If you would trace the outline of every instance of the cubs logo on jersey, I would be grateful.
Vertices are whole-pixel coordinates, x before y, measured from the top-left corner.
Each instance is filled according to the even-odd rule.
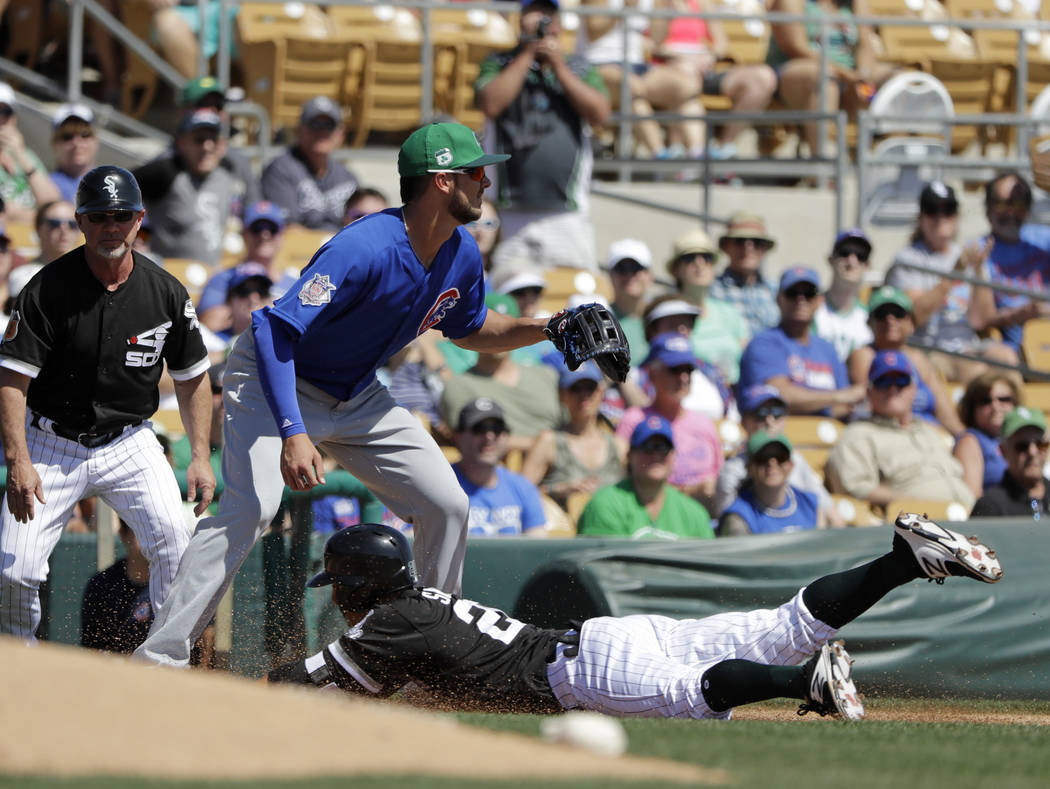
[[[421,323],[417,331],[417,336],[434,327],[444,318],[448,311],[454,307],[460,300],[460,293],[458,289],[453,287],[448,289],[439,295]]]
[[[329,275],[324,275],[317,273],[301,288],[298,297],[303,306],[320,306],[331,301],[331,292],[337,288],[331,281]]]
[[[125,367],[146,367],[153,366],[160,360],[166,338],[172,325],[171,320],[133,336],[127,340],[127,344],[137,349],[127,351],[126,356]]]

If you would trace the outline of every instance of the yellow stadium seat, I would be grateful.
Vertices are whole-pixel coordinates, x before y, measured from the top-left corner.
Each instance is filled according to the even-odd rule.
[[[845,426],[841,421],[827,417],[817,416],[791,415],[786,419],[783,434],[787,437],[794,447],[822,447],[830,449],[838,440]]]
[[[165,258],[162,267],[177,278],[186,288],[191,298],[196,301],[212,272],[206,263],[191,259]]]
[[[185,434],[185,429],[178,408],[172,408],[168,409],[162,408],[155,413],[150,419],[153,424],[160,427],[170,438],[175,439]]]
[[[934,520],[957,522],[963,521],[969,516],[969,508],[960,502],[952,501],[929,500],[915,497],[906,497],[890,501],[885,507],[887,520],[892,522],[902,513],[916,513]]]
[[[1030,408],[1038,409],[1046,413],[1050,413],[1050,383],[1044,382],[1026,382],[1023,387],[1023,401],[1024,405]]]
[[[1022,348],[1025,362],[1030,367],[1036,370],[1050,373],[1050,319],[1031,319],[1024,324],[1022,340]]]
[[[884,525],[884,519],[874,512],[869,502],[852,497],[845,494],[833,494],[832,499],[835,511],[847,526],[854,527],[862,527]]]

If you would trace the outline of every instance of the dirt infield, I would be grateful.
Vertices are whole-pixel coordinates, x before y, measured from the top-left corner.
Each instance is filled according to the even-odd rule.
[[[968,707],[962,702],[942,702],[923,700],[921,704],[903,703],[893,700],[882,701],[865,699],[865,721],[897,721],[917,723],[956,723],[1035,726],[1050,726],[1050,714],[1040,714],[1018,711],[996,712],[985,709],[980,706]],[[733,715],[734,720],[782,721],[796,716],[793,711],[779,704],[760,704],[736,708]],[[801,720],[820,721],[819,715],[806,715]]]
[[[531,738],[470,728],[444,717],[388,705],[292,688],[271,687],[223,674],[161,669],[71,647],[46,645],[31,649],[4,637],[0,640],[0,774],[119,775],[180,779],[271,778],[353,774],[397,774],[474,777],[487,775],[543,779],[567,776],[717,784],[731,781],[726,772],[654,759],[602,757],[568,747],[547,745]]]

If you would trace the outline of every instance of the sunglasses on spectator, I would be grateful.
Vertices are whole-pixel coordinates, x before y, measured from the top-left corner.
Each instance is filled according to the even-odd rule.
[[[306,127],[314,131],[324,132],[328,133],[332,132],[337,128],[338,124],[335,119],[326,116],[322,116],[310,120],[306,123]]]
[[[876,321],[883,321],[890,317],[892,317],[898,320],[902,320],[909,315],[908,311],[897,305],[889,305],[891,306],[881,307],[871,314]]]
[[[1050,446],[1050,441],[1043,439],[1027,439],[1019,438],[1012,441],[1011,444],[1015,452],[1020,453],[1027,452],[1032,445],[1035,445],[1037,451],[1042,452],[1046,452]]]
[[[1004,395],[994,396],[988,395],[976,401],[976,406],[986,406],[992,404],[993,402],[1005,405],[1013,405],[1015,402],[1013,395]]]
[[[660,438],[647,441],[637,447],[637,450],[644,453],[658,455],[665,458],[673,449],[672,445],[665,440]]]
[[[536,286],[527,286],[511,291],[509,295],[515,298],[530,298],[534,299],[539,298],[543,291],[543,288]]]
[[[682,364],[667,368],[672,375],[678,376],[685,375],[691,375],[695,368],[692,364]]]
[[[574,383],[568,387],[568,391],[573,394],[578,395],[590,396],[596,392],[598,388],[598,382],[587,380],[582,380]]]
[[[1017,212],[1026,212],[1029,207],[1023,200],[998,199],[994,199],[989,202],[989,207],[997,209],[1008,209]]]
[[[194,105],[197,109],[206,108],[213,109],[220,111],[224,109],[225,103],[225,97],[221,94],[214,92],[204,97]]]
[[[483,436],[490,432],[498,436],[509,432],[507,425],[500,421],[494,421],[490,420],[479,423],[471,428],[471,433],[476,436]]]
[[[811,302],[816,299],[818,292],[816,288],[809,286],[810,287],[790,288],[784,292],[784,296],[789,300],[797,300],[801,298]]]
[[[86,214],[88,222],[92,224],[102,224],[108,221],[114,221],[118,223],[126,223],[134,220],[135,212],[128,210],[116,210],[118,211],[100,212],[90,212]]]
[[[265,231],[267,231],[272,235],[276,235],[279,231],[277,224],[268,220],[257,220],[249,225],[249,232],[256,234],[260,234]]]
[[[777,418],[782,418],[786,416],[787,412],[786,406],[780,405],[764,405],[752,412],[752,416],[760,420],[764,420],[770,417]]]
[[[957,215],[958,211],[957,206],[948,205],[941,205],[937,206],[929,206],[921,211],[921,215],[932,217],[953,217]]]
[[[625,259],[616,263],[611,269],[612,272],[623,276],[634,276],[646,268],[634,260]]]
[[[435,169],[426,171],[429,173],[444,173],[463,174],[468,175],[473,181],[481,183],[485,177],[485,166],[477,166],[479,167],[448,169]]]
[[[836,248],[832,255],[837,258],[847,258],[851,255],[855,256],[859,262],[864,263],[869,262],[870,250],[866,247],[862,245],[851,244],[847,244]]]
[[[79,227],[75,219],[44,218],[41,222],[47,230],[54,231],[64,227],[71,230],[78,230]]]
[[[682,263],[690,263],[700,261],[710,263],[714,263],[716,259],[715,255],[711,253],[695,252],[693,253],[688,253],[680,256],[675,259],[675,264]]]
[[[772,246],[772,242],[762,238],[746,237],[735,237],[727,239],[728,242],[737,246],[743,246],[749,243],[757,249],[762,250],[769,250]]]
[[[752,458],[752,462],[759,467],[766,466],[770,460],[775,460],[778,465],[783,465],[790,461],[790,454],[786,450],[780,449],[781,450],[766,452],[761,452]]]
[[[84,139],[89,139],[95,136],[94,130],[86,129],[77,132],[67,131],[58,135],[58,139],[62,142],[70,142],[77,138]]]
[[[0,237],[0,254],[8,253],[10,246],[10,241],[5,237]]]
[[[14,112],[10,106],[4,105],[0,105],[0,118],[5,120],[13,116]]]
[[[479,220],[471,222],[465,226],[469,229],[480,229],[494,231],[499,229],[501,225],[500,219],[491,218],[489,219]]]
[[[910,376],[902,374],[896,375],[885,375],[879,378],[872,384],[875,389],[881,391],[886,391],[892,388],[904,389],[910,385],[912,380]]]

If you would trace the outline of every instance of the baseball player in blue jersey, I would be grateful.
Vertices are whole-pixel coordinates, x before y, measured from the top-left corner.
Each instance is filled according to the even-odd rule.
[[[158,663],[182,666],[248,551],[272,521],[283,495],[282,482],[297,491],[308,490],[325,481],[319,446],[369,487],[398,517],[415,525],[414,552],[425,584],[453,594],[460,590],[469,504],[441,450],[418,421],[394,401],[376,378],[376,369],[417,336],[434,327],[466,349],[497,353],[544,340],[545,320],[503,316],[485,308],[482,261],[476,242],[461,226],[480,218],[483,193],[490,183],[484,168],[509,156],[484,154],[471,129],[455,123],[435,123],[417,130],[403,143],[398,160],[403,206],[367,216],[346,227],[317,252],[296,283],[274,306],[254,313],[253,327],[235,342],[224,378],[225,417],[223,463],[224,491],[217,516],[201,520],[183,557],[166,606],[136,655]]]

